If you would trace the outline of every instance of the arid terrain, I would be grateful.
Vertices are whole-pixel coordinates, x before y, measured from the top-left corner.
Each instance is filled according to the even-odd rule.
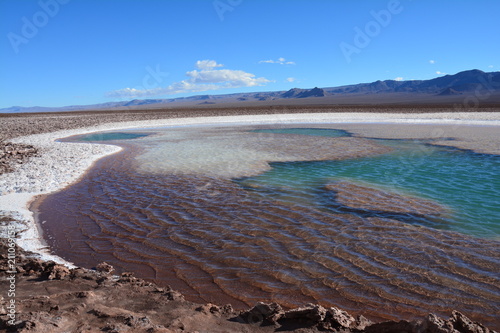
[[[374,323],[362,316],[354,317],[338,308],[324,308],[318,305],[306,304],[299,309],[283,310],[280,305],[259,303],[254,307],[245,311],[235,311],[230,305],[218,304],[196,304],[185,300],[181,294],[170,288],[160,288],[149,282],[136,278],[130,273],[124,273],[119,276],[113,275],[113,268],[105,263],[100,264],[93,270],[74,268],[38,259],[36,254],[27,252],[15,246],[15,273],[8,273],[13,270],[9,265],[9,240],[2,237],[0,247],[0,284],[2,292],[0,307],[0,331],[13,332],[276,332],[280,331],[309,332],[325,331],[344,332],[446,332],[481,333],[494,332],[479,323],[475,323],[459,312],[450,313],[450,318],[440,318],[434,315],[409,321]],[[349,106],[333,107],[321,106],[307,107],[301,106],[257,108],[213,109],[207,108],[171,110],[134,110],[20,114],[0,114],[0,174],[10,172],[33,157],[41,154],[36,145],[13,144],[9,140],[21,136],[94,126],[112,122],[210,116],[342,112],[410,113],[414,114],[464,111],[473,112],[500,112],[500,107],[493,105],[469,110],[443,106],[424,105],[420,106]],[[13,276],[15,276],[15,316],[9,316],[13,297],[8,297],[8,291],[12,289]],[[1,227],[6,228],[12,221],[12,217],[0,216]]]

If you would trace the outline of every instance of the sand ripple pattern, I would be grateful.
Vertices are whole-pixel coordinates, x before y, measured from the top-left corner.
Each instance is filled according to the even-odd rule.
[[[82,182],[47,198],[40,206],[40,221],[50,221],[42,225],[49,243],[57,254],[79,265],[91,267],[102,261],[109,262],[121,271],[134,271],[140,276],[178,289],[193,301],[230,303],[239,308],[260,301],[275,301],[290,307],[316,302],[326,306],[340,306],[353,313],[362,313],[374,319],[392,319],[424,316],[430,312],[448,315],[452,309],[458,309],[474,319],[499,329],[496,315],[500,310],[500,262],[499,243],[493,240],[475,239],[461,234],[418,226],[387,218],[334,214],[296,205],[291,205],[258,199],[231,181],[205,177],[173,176],[147,176],[123,171],[120,167],[109,165],[105,168],[94,168]]]

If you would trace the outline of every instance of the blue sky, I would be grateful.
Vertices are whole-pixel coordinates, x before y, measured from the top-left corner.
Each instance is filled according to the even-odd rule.
[[[475,68],[485,71],[500,71],[500,1],[420,0],[361,1],[353,0],[133,0],[0,0],[0,108],[12,106],[58,106],[99,103],[137,98],[168,98],[201,94],[217,94],[243,92],[285,90],[295,87],[307,88],[336,86],[387,79],[425,79]]]

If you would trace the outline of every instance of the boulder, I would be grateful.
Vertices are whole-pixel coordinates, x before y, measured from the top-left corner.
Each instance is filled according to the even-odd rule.
[[[102,262],[96,266],[96,270],[101,273],[107,274],[111,274],[114,270],[114,267],[111,265],[105,262]]]
[[[245,322],[251,324],[260,323],[263,325],[276,325],[279,319],[283,317],[285,313],[279,304],[275,303],[268,303],[258,302],[254,307],[249,310],[242,312],[239,317]]]
[[[296,319],[309,322],[312,325],[317,324],[325,320],[327,313],[327,311],[323,306],[310,304],[305,307],[303,307],[291,310],[285,312],[284,318],[289,319]]]

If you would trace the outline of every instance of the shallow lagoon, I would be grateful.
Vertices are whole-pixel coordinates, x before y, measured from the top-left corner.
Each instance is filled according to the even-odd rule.
[[[47,198],[40,206],[40,216],[48,242],[57,254],[79,265],[91,267],[102,261],[110,262],[120,271],[134,270],[140,276],[180,289],[190,300],[232,304],[239,308],[260,301],[277,301],[287,306],[298,306],[308,302],[337,306],[376,318],[403,318],[434,312],[448,315],[451,309],[459,309],[480,321],[491,322],[499,307],[498,270],[500,266],[497,237],[499,216],[495,201],[499,194],[499,157],[428,145],[422,142],[393,140],[370,140],[351,137],[344,131],[309,129],[265,130],[228,129],[181,129],[126,142],[137,144],[139,149],[103,160],[79,183]],[[412,209],[388,208],[388,199],[411,204]],[[325,160],[309,161],[315,154]],[[367,192],[370,200],[361,199]]]
[[[449,212],[440,219],[405,219],[410,223],[420,223],[434,228],[458,231],[466,234],[488,238],[500,238],[500,205],[497,201],[500,197],[500,156],[475,153],[453,148],[432,146],[425,142],[414,140],[377,140],[377,142],[395,148],[393,152],[378,156],[338,161],[314,161],[283,163],[272,163],[272,170],[258,176],[237,180],[243,186],[278,200],[291,201],[302,200],[315,207],[338,213],[342,212],[343,207],[332,205],[332,194],[322,190],[327,183],[342,180],[348,180],[410,195],[415,195],[434,200],[449,208]],[[383,213],[358,212],[365,216],[391,216]],[[316,136],[327,130],[312,130]]]

